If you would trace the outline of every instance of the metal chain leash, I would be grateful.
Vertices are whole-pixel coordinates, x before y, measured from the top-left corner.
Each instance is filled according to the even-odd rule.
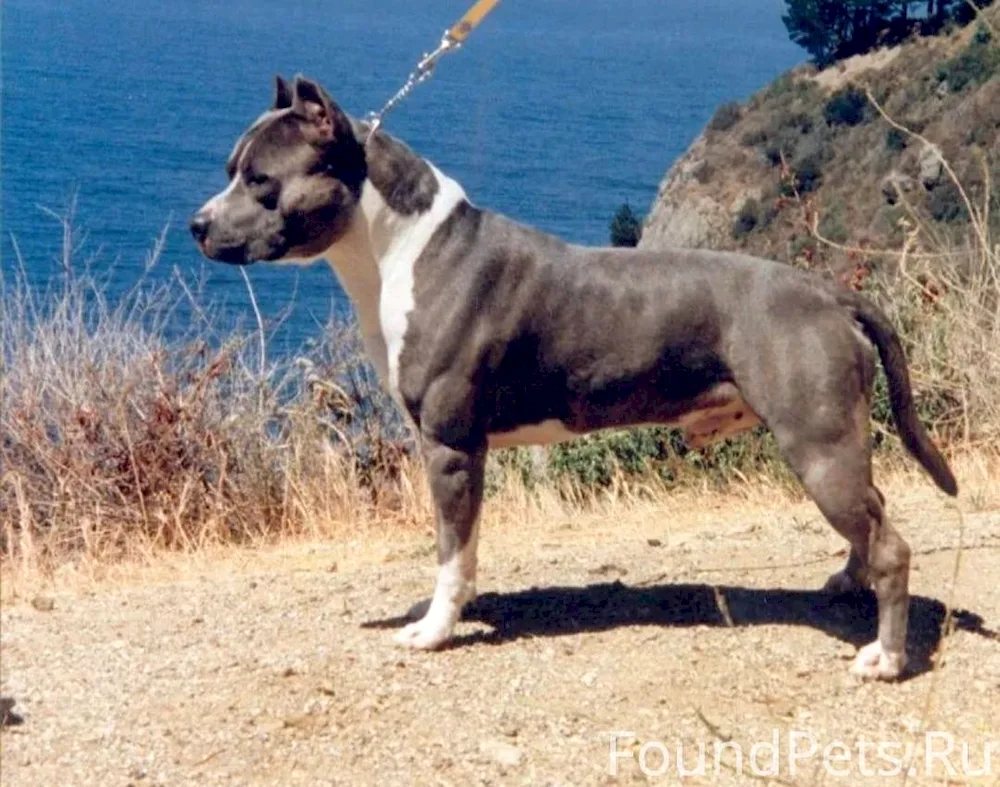
[[[478,0],[459,21],[445,32],[438,47],[430,53],[424,53],[416,68],[409,76],[404,84],[379,111],[370,113],[367,119],[371,124],[365,141],[366,145],[380,126],[385,116],[410,94],[414,88],[431,77],[438,62],[445,54],[459,50],[471,32],[494,7],[498,4],[501,0]]]

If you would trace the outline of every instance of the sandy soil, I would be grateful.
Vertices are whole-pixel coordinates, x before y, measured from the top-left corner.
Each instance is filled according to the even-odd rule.
[[[844,547],[809,503],[748,503],[706,494],[701,504],[674,507],[670,500],[484,533],[478,601],[468,610],[453,647],[433,654],[399,651],[390,639],[410,604],[429,593],[434,575],[432,549],[426,534],[228,554],[191,563],[184,569],[139,572],[128,582],[100,582],[8,603],[2,613],[2,694],[13,699],[22,722],[1,732],[3,785],[10,785],[614,784],[679,783],[677,753],[696,771],[704,746],[704,773],[687,777],[685,784],[1000,784],[1000,517],[995,496],[981,493],[962,499],[963,514],[921,480],[890,492],[890,511],[915,550],[910,642],[916,673],[900,684],[864,684],[847,673],[856,648],[874,638],[874,605],[868,596],[831,598],[816,591],[844,559]],[[941,639],[946,607],[952,594],[958,611]],[[611,733],[631,733],[617,739],[617,776],[611,771]],[[990,775],[977,775],[989,744],[993,749]],[[928,765],[923,744],[950,754]],[[773,776],[770,745],[778,735],[778,775]],[[791,766],[789,752],[808,754],[814,743],[819,751]],[[958,540],[966,545],[955,573]]]

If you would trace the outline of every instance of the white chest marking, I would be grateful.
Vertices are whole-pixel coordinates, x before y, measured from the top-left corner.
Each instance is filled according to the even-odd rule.
[[[356,221],[349,228],[347,232],[325,255],[354,307],[363,344],[383,384],[388,382],[388,366],[385,346],[378,318],[378,305],[381,288],[381,281],[378,269],[371,251],[368,232],[363,222]]]
[[[461,186],[430,165],[438,184],[438,191],[430,209],[422,214],[402,215],[391,209],[374,186],[368,180],[363,184],[359,220],[353,222],[347,233],[325,254],[355,308],[364,345],[383,383],[393,395],[398,395],[398,362],[413,304],[413,270],[415,263],[438,227],[466,196]]]
[[[360,205],[367,220],[372,252],[377,262],[381,286],[378,307],[378,321],[385,347],[387,366],[387,383],[391,392],[398,396],[399,376],[399,358],[402,351],[410,314],[414,307],[414,266],[436,230],[467,196],[461,186],[431,165],[431,169],[438,183],[438,190],[430,209],[424,213],[407,216],[393,212],[369,181],[364,184]]]

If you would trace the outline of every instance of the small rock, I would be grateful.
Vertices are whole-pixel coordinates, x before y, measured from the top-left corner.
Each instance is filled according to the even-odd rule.
[[[581,678],[581,682],[589,687],[593,686],[596,681],[598,673],[597,669],[593,669],[584,674]]]
[[[335,696],[335,688],[332,683],[328,681],[323,681],[317,688],[318,692],[327,696]]]
[[[55,605],[54,601],[51,597],[43,596],[36,596],[31,601],[31,605],[37,610],[44,612],[48,612],[53,610]]]
[[[935,144],[925,144],[919,156],[919,180],[926,190],[932,190],[940,181],[944,172],[942,150]]]
[[[655,538],[651,538],[646,540],[649,547],[661,547],[664,543],[659,539]]]
[[[310,717],[306,714],[296,714],[285,717],[282,721],[284,728],[300,728],[304,727],[310,723]]]
[[[516,738],[519,733],[519,726],[514,721],[508,720],[503,720],[498,726],[499,731],[506,737],[511,738]]]
[[[0,697],[0,727],[13,726],[23,723],[23,718],[12,710],[16,702],[13,698],[7,697]]]
[[[479,747],[481,752],[499,764],[507,766],[516,766],[521,763],[523,756],[523,752],[517,747],[505,742],[496,740],[488,740],[482,742]]]

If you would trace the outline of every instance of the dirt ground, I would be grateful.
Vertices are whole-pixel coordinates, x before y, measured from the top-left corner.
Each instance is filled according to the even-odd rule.
[[[873,600],[865,596],[831,598],[816,591],[845,558],[843,545],[810,504],[706,495],[617,508],[483,533],[478,600],[468,610],[453,646],[438,653],[412,653],[395,648],[390,637],[411,604],[430,593],[434,574],[433,550],[426,534],[229,553],[138,572],[129,580],[79,584],[8,603],[2,611],[2,695],[14,699],[20,722],[0,732],[3,785],[200,785],[527,784],[576,785],[679,783],[679,767],[702,772],[683,778],[685,784],[1000,784],[1000,511],[996,478],[959,499],[963,514],[921,479],[888,488],[891,514],[914,548],[910,649],[915,675],[898,684],[865,684],[847,674],[855,649],[875,637]],[[941,634],[952,592],[957,612]]]

